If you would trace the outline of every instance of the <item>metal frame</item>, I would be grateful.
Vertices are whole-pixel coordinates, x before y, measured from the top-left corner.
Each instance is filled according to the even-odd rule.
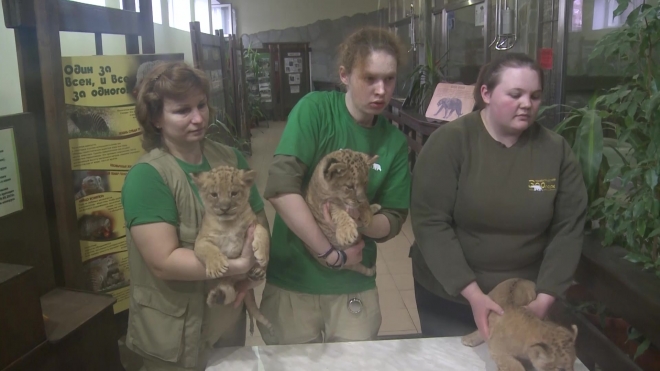
[[[553,78],[555,81],[555,104],[559,104],[557,119],[557,124],[561,119],[561,112],[560,108],[565,102],[565,81],[567,74],[567,68],[568,28],[571,19],[572,3],[568,4],[568,0],[556,0],[558,3],[557,28],[556,49],[556,57],[553,61]]]
[[[447,18],[447,12],[462,9],[473,5],[484,4],[486,8],[486,16],[484,20],[484,58],[484,63],[488,63],[490,61],[489,32],[489,14],[490,0],[464,0],[459,2],[455,2],[441,6],[437,6],[433,8],[432,13],[433,16],[440,14],[442,14],[441,42],[442,42],[442,55],[447,55],[448,51],[448,41]],[[435,17],[433,17],[433,23],[435,21]]]

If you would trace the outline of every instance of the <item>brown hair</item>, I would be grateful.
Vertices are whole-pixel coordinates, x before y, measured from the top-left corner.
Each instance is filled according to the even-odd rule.
[[[190,66],[182,61],[157,63],[140,81],[138,87],[137,101],[135,109],[136,117],[142,129],[143,137],[142,146],[145,151],[149,151],[155,148],[164,148],[161,131],[155,127],[155,123],[163,114],[164,99],[181,99],[185,97],[193,90],[200,90],[209,100],[210,88],[208,79],[203,72]],[[214,111],[208,102],[209,106],[209,119],[214,118]]]
[[[486,104],[481,95],[481,88],[484,84],[491,93],[500,82],[500,75],[505,68],[518,68],[527,67],[537,72],[542,90],[543,88],[543,73],[537,62],[525,54],[519,53],[507,53],[502,56],[482,66],[475,85],[474,95],[476,108],[481,109],[485,108]]]
[[[397,67],[403,65],[405,61],[404,57],[405,55],[403,46],[398,37],[385,28],[373,27],[365,27],[358,30],[349,36],[340,44],[338,52],[339,56],[338,61],[340,66],[345,68],[347,73],[351,73],[354,68],[362,65],[372,52],[377,51],[383,51],[393,56],[397,61]]]

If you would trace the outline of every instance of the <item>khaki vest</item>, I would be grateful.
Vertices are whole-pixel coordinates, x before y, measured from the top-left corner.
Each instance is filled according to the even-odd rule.
[[[195,367],[201,350],[200,337],[205,310],[205,281],[165,281],[154,276],[142,258],[127,229],[126,233],[130,272],[130,290],[129,321],[126,341],[128,348],[143,356],[149,356],[186,367]],[[137,163],[148,163],[158,171],[174,196],[176,203],[180,223],[177,228],[177,233],[180,247],[192,249],[204,214],[203,206],[195,195],[184,173],[172,155],[160,149],[154,149],[140,158]],[[223,165],[237,166],[237,159],[234,150],[226,146],[206,140],[203,146],[203,152],[212,168]]]

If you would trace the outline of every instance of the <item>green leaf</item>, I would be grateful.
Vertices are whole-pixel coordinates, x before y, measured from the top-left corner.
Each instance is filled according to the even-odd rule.
[[[649,238],[655,237],[656,235],[660,234],[660,227],[658,228],[657,228],[650,233],[648,237]]]
[[[603,135],[601,118],[595,111],[591,110],[584,115],[578,130],[578,135],[576,138],[576,153],[581,165],[585,181],[587,188],[591,188],[595,184],[601,163],[603,154]]]
[[[624,258],[630,262],[635,263],[648,263],[652,259],[647,256],[642,255],[642,254],[630,252]]]
[[[645,180],[647,185],[653,190],[654,190],[658,183],[658,175],[654,169],[649,169],[645,174]]]
[[[642,202],[638,202],[634,205],[633,210],[633,215],[632,213],[633,218],[638,218],[644,212],[644,208],[645,204]]]
[[[639,219],[637,226],[637,231],[641,237],[644,237],[644,235],[646,231],[646,224],[647,219],[641,218]],[[642,205],[643,207],[643,204]]]
[[[623,165],[619,164],[618,164],[611,167],[610,168],[604,178],[605,183],[606,182],[610,182],[611,181],[620,175],[621,171]]]
[[[633,360],[635,360],[646,351],[649,347],[651,343],[651,340],[647,338],[647,339],[644,340],[638,347],[633,358]]]

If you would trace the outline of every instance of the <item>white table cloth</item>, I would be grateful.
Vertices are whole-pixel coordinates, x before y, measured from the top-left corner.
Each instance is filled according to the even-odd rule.
[[[272,346],[259,346],[219,349],[212,356],[205,371],[285,371],[294,370],[317,371],[333,370],[360,371],[396,371],[400,370],[423,371],[434,371],[455,370],[496,371],[497,368],[489,356],[486,344],[473,348],[462,346],[459,336],[447,338],[434,338],[315,344]],[[578,359],[575,366],[575,371],[588,371]]]

